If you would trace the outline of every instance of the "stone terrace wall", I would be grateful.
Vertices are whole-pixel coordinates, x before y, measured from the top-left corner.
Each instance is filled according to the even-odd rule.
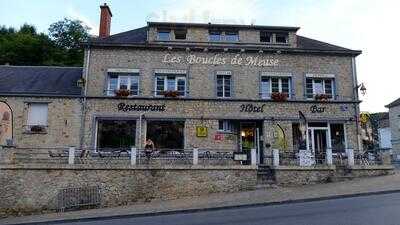
[[[15,214],[25,214],[56,210],[56,198],[58,190],[69,187],[76,187],[96,185],[100,186],[102,191],[102,207],[124,205],[135,202],[144,202],[153,199],[172,199],[180,197],[199,195],[218,192],[230,192],[255,189],[257,178],[255,168],[239,166],[228,169],[215,168],[211,167],[193,168],[146,169],[118,168],[109,169],[99,168],[86,168],[62,166],[53,167],[45,166],[14,166],[10,165],[1,167],[0,174],[0,217]]]

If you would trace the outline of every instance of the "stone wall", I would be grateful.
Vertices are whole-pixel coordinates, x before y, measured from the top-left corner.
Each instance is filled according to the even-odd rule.
[[[400,105],[397,106],[389,108],[389,117],[391,133],[392,144],[393,154],[395,160],[400,161]]]
[[[210,167],[188,168],[163,168],[153,169],[139,168],[133,169],[128,167],[124,168],[105,169],[104,166],[97,167],[72,167],[57,165],[53,167],[44,165],[40,166],[8,166],[0,167],[0,183],[2,187],[0,191],[0,217],[5,215],[37,213],[43,211],[53,211],[56,207],[56,198],[58,190],[69,187],[78,187],[98,185],[102,191],[102,207],[130,204],[136,202],[144,202],[153,199],[172,199],[180,197],[201,195],[218,192],[229,192],[249,190],[254,189],[257,181],[256,169],[242,166],[226,168]]]

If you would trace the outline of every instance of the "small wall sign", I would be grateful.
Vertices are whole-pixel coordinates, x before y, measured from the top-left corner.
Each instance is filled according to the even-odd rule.
[[[245,153],[234,152],[233,155],[234,162],[235,161],[247,161],[247,154]]]
[[[224,139],[224,135],[220,133],[218,133],[214,135],[214,140],[218,141],[222,141]]]
[[[203,126],[197,126],[196,129],[196,136],[199,137],[207,137],[208,133],[208,131],[207,127]]]
[[[310,112],[313,113],[324,113],[325,111],[325,107],[320,107],[316,105],[312,105],[310,108]]]

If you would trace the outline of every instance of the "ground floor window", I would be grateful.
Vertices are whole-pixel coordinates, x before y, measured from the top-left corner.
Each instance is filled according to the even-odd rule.
[[[152,140],[156,149],[184,149],[184,121],[148,121],[147,126],[146,139]]]
[[[341,153],[345,152],[345,138],[344,125],[342,124],[330,124],[331,139],[332,151],[334,153]]]
[[[129,148],[135,146],[136,126],[136,120],[98,120],[97,139],[97,148]]]

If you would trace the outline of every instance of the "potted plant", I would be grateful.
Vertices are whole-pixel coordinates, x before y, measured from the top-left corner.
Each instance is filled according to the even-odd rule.
[[[318,94],[314,96],[315,100],[320,101],[328,101],[329,98],[328,95],[324,94]]]
[[[117,97],[128,97],[130,95],[130,91],[126,89],[117,89],[119,90],[115,90],[115,93]]]
[[[179,96],[179,92],[177,91],[167,91],[163,92],[164,97],[166,97],[175,98]]]
[[[275,92],[271,94],[271,98],[273,101],[282,102],[287,101],[288,95],[287,93],[285,93]]]

